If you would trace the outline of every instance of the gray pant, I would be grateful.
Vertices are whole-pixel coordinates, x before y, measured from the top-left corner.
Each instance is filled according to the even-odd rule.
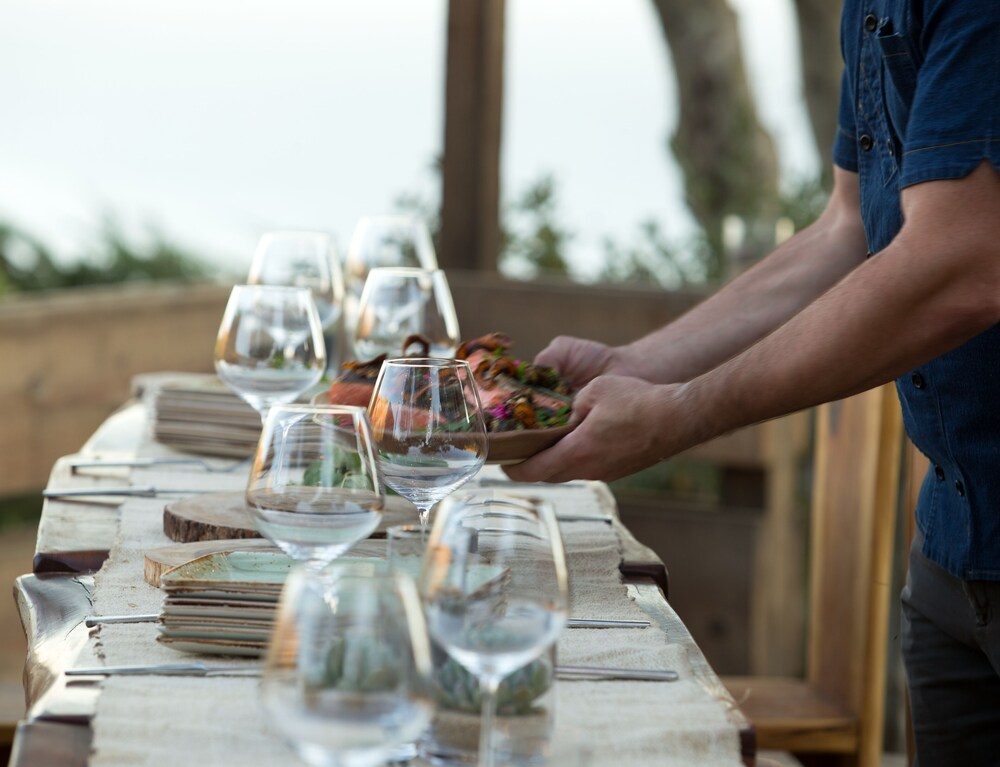
[[[1000,764],[1000,581],[964,581],[954,577],[919,553],[922,536],[918,535],[911,549],[907,582],[902,595],[902,650],[907,676],[919,767],[994,767]]]

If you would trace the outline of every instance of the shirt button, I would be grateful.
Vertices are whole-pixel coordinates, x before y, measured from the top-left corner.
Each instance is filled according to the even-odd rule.
[[[963,483],[959,480],[956,480],[954,484],[956,490],[959,496],[964,497],[965,495],[965,491]]]
[[[877,17],[873,14],[868,14],[864,20],[864,24],[865,28],[868,32],[872,32],[876,30],[878,23]]]
[[[935,465],[934,470],[935,475],[938,481],[943,481],[945,478],[945,472],[943,468],[939,465]]]
[[[868,151],[872,148],[874,144],[874,140],[871,136],[867,134],[860,135],[859,142],[861,147],[864,151]]]
[[[924,388],[925,382],[921,374],[919,373],[913,373],[911,377],[911,382],[916,389],[920,389]]]

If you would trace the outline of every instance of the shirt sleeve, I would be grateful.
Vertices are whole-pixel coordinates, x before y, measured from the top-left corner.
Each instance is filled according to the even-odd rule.
[[[835,165],[852,172],[858,172],[856,129],[853,94],[850,90],[850,85],[846,71],[842,74],[837,130],[832,149],[832,158]]]
[[[985,159],[1000,169],[1000,3],[995,0],[929,0],[924,4],[924,15],[918,40],[921,60],[915,70],[915,89],[902,147],[901,187],[932,180],[965,177]]]

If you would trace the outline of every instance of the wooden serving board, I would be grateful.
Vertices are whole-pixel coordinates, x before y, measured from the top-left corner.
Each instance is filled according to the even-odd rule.
[[[260,538],[249,515],[246,511],[243,492],[226,492],[193,496],[168,503],[164,508],[163,521],[164,532],[171,540],[182,543],[201,541]],[[418,519],[415,507],[407,501],[397,496],[388,496],[380,525],[372,537],[384,537],[388,527],[400,524],[416,523]]]
[[[275,550],[274,544],[262,538],[249,538],[245,539],[230,539],[199,541],[171,544],[144,551],[144,578],[150,585],[159,588],[161,576],[169,570],[203,556],[224,552],[255,550]],[[385,557],[385,539],[361,541],[350,550],[352,556],[366,556]]]

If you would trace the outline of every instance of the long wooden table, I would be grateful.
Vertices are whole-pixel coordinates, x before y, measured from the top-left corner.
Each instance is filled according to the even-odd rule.
[[[19,724],[10,763],[11,767],[31,767],[42,764],[86,765],[91,742],[90,722],[100,688],[68,682],[62,672],[87,640],[88,630],[83,621],[91,613],[92,574],[100,568],[107,556],[117,532],[117,511],[115,507],[80,504],[75,514],[66,511],[68,505],[45,503],[32,573],[20,577],[15,584],[15,596],[29,645],[25,676],[28,712],[24,721]],[[755,732],[703,656],[681,620],[663,599],[668,589],[667,569],[654,552],[641,544],[616,520],[623,547],[622,571],[637,602],[675,640],[685,645],[696,679],[706,692],[720,701],[739,730],[742,759],[745,765],[755,765]],[[128,457],[136,455],[147,416],[144,405],[132,402],[110,417],[83,447],[78,456]]]

